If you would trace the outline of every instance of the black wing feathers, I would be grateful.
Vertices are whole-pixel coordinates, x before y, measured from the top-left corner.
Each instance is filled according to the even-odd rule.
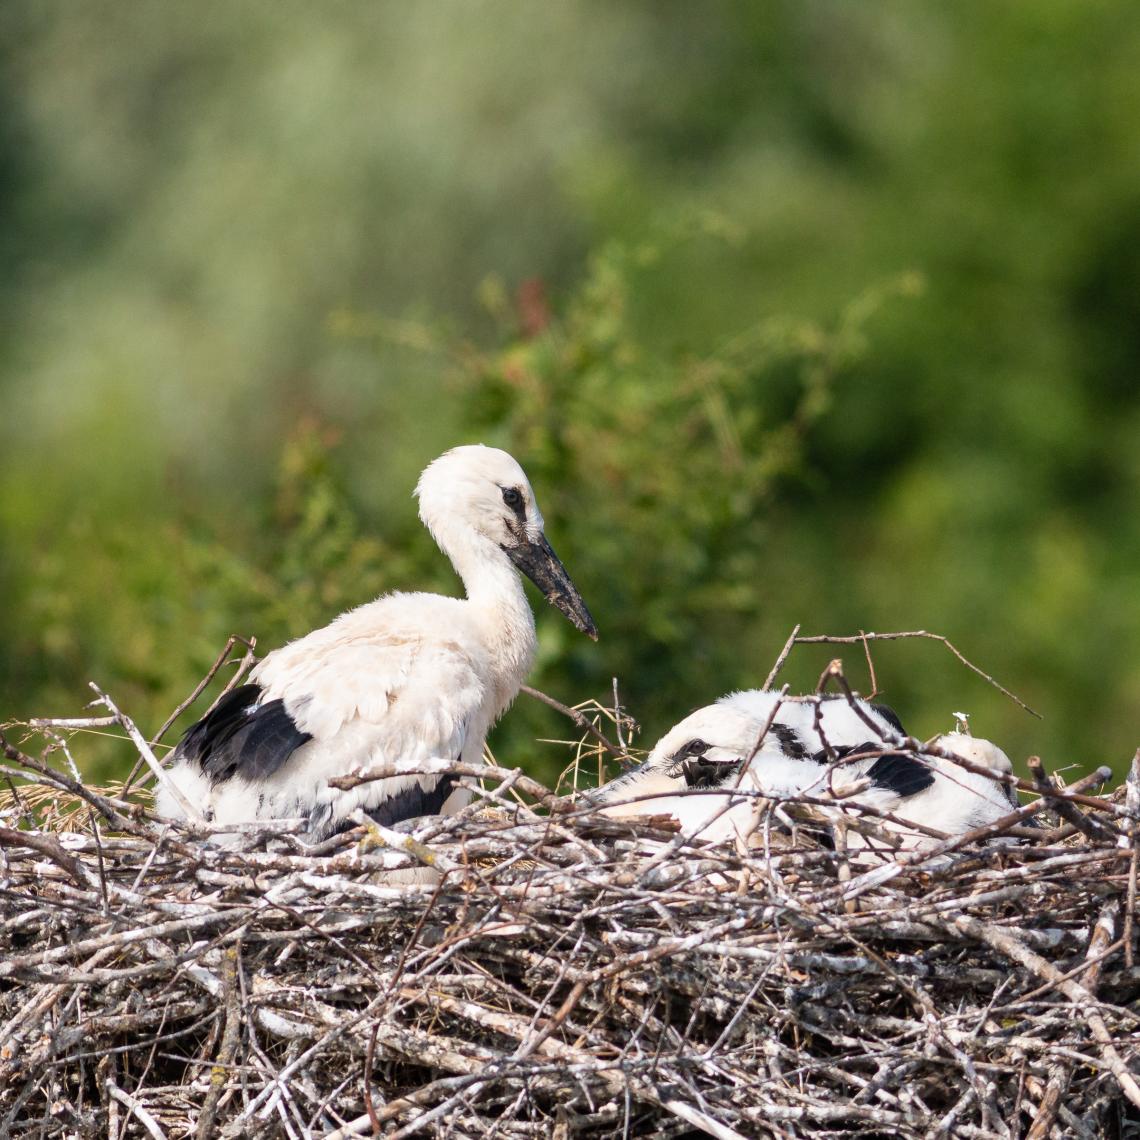
[[[914,795],[933,785],[934,775],[927,764],[913,756],[903,753],[888,753],[878,758],[866,774],[874,783],[891,790],[903,797]]]
[[[430,789],[426,790],[417,785],[407,788],[365,813],[380,826],[391,826],[405,820],[439,814],[445,802],[455,788],[455,777],[447,773]]]
[[[769,730],[776,738],[784,754],[794,759],[809,759],[807,749],[799,735],[793,728],[778,721],[774,721],[771,725]]]
[[[914,795],[933,785],[935,778],[929,764],[908,753],[890,752],[879,756],[865,773],[876,785],[890,790],[902,797]],[[857,745],[839,747],[833,750],[837,759],[856,759],[862,755],[879,753],[883,747],[882,742],[867,741]],[[828,761],[827,752],[821,750],[812,757],[822,764]]]
[[[906,731],[898,715],[890,706],[880,703],[872,703],[870,707],[892,726],[901,736],[907,736]]]
[[[246,684],[227,693],[206,716],[188,729],[179,746],[179,752],[189,760],[198,762],[204,773],[215,782],[225,781],[236,775],[255,781],[264,779],[276,772],[296,749],[311,739],[311,734],[301,732],[286,711],[281,699],[258,704],[262,690],[257,684]]]

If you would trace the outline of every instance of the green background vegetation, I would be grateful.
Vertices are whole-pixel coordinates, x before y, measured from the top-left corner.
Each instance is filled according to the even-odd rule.
[[[925,628],[941,633],[1045,715],[1036,722],[929,642],[880,647],[875,656],[880,687],[919,736],[947,729],[957,708],[1017,758],[1040,752],[1051,766],[1124,765],[1140,742],[1140,16],[1135,0],[1022,4],[666,2],[233,4],[8,3],[0,11],[0,528],[0,718],[76,714],[95,679],[150,732],[204,672],[230,633],[255,634],[266,650],[391,587],[455,589],[454,578],[416,519],[410,493],[420,467],[448,446],[474,439],[509,447],[532,475],[553,539],[603,631],[595,647],[543,606],[536,684],[566,701],[607,698],[614,674],[648,742],[695,705],[762,680],[795,622],[808,634]],[[500,758],[549,776],[566,752],[534,738],[569,734],[554,713],[523,700],[492,738]],[[102,776],[127,764],[131,749],[89,740],[79,758]],[[785,678],[809,690],[834,651],[799,649]],[[866,690],[860,652],[846,651],[847,672]]]

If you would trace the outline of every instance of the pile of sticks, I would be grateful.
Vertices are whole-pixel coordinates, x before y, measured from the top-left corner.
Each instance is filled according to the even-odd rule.
[[[0,1135],[49,1137],[660,1136],[1124,1137],[1140,1132],[1140,983],[1134,922],[1140,777],[1107,796],[1089,794],[1106,772],[1066,789],[1038,768],[1026,788],[1040,794],[980,843],[847,853],[841,837],[763,817],[751,846],[700,845],[662,819],[633,825],[600,818],[521,775],[491,766],[466,772],[477,801],[459,817],[421,821],[408,833],[352,831],[313,855],[287,830],[249,831],[235,849],[205,843],[195,830],[157,822],[134,798],[87,787],[9,728],[1,768],[11,787],[0,831]],[[68,808],[69,831],[45,822],[43,798]],[[400,867],[430,865],[432,884],[400,883]],[[853,807],[846,826],[863,826]]]

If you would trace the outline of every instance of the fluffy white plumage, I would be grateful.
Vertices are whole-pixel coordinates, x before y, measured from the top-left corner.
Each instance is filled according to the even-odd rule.
[[[659,740],[643,765],[600,788],[590,798],[612,816],[668,814],[677,819],[685,833],[711,840],[747,836],[755,824],[756,794],[770,800],[802,796],[859,803],[952,834],[960,834],[1011,812],[1017,805],[1016,794],[1005,785],[929,753],[895,751],[907,737],[892,712],[862,700],[790,698],[771,691],[755,690],[731,694],[683,719]],[[1007,755],[990,742],[956,733],[935,738],[929,745],[1004,773],[1013,771]],[[908,831],[907,840],[919,846],[927,841]]]
[[[306,818],[314,840],[334,832],[359,808],[385,824],[424,814],[457,811],[470,797],[439,774],[392,776],[345,791],[329,787],[327,779],[397,763],[408,769],[432,761],[479,763],[487,730],[515,698],[537,650],[534,619],[517,570],[523,570],[580,629],[596,639],[592,618],[544,535],[544,523],[529,482],[516,460],[501,450],[475,445],[453,449],[426,467],[416,488],[421,518],[464,582],[466,598],[396,592],[344,613],[329,624],[272,652],[252,671],[249,682],[189,730],[176,752],[168,778],[204,817],[223,824],[270,818]],[[169,787],[158,793],[158,811],[176,818],[187,814]]]

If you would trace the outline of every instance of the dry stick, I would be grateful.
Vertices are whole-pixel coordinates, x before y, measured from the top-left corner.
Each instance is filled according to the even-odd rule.
[[[377,823],[368,818],[360,808],[350,818],[365,829],[364,843],[377,840],[384,845],[394,850],[401,851],[414,857],[418,862],[443,874],[463,870],[461,864],[408,834],[398,832],[391,828]]]
[[[1030,756],[1026,762],[1032,776],[1035,787],[1039,794],[1048,801],[1050,808],[1071,825],[1090,838],[1095,840],[1115,842],[1119,837],[1119,832],[1100,821],[1077,810],[1075,806],[1057,793],[1064,791],[1046,771],[1040,757]]]
[[[90,880],[86,869],[79,860],[75,859],[64,850],[57,839],[50,835],[27,832],[0,826],[0,847],[24,847],[37,851],[46,856],[68,874],[77,885],[82,888],[89,886]]]
[[[32,718],[27,722],[30,727],[38,729],[82,729],[108,727],[119,723],[116,717],[112,716],[104,717],[66,718]]]
[[[133,1097],[120,1087],[111,1079],[107,1078],[105,1087],[110,1096],[126,1107],[139,1121],[155,1140],[167,1140],[165,1134],[153,1116]]]
[[[1088,964],[1083,983],[1088,990],[1095,995],[1098,987],[1104,963],[1109,955],[1104,952],[1114,937],[1116,921],[1119,915],[1120,905],[1118,898],[1110,898],[1104,905],[1090,934],[1086,958]]]
[[[1133,938],[1133,927],[1136,903],[1138,863],[1140,863],[1140,748],[1135,753],[1127,778],[1126,787],[1126,805],[1130,818],[1129,827],[1130,845],[1132,849],[1129,873],[1127,905],[1125,916],[1123,936],[1125,947],[1125,964],[1131,970],[1134,963]]]
[[[201,822],[205,818],[194,804],[190,802],[173,781],[154,755],[153,750],[130,718],[120,711],[110,697],[106,694],[93,682],[89,682],[89,686],[97,695],[97,703],[103,704],[119,722],[135,745],[140,755],[155,776],[161,786],[170,792],[188,819]]]
[[[870,646],[864,630],[860,630],[860,636],[868,669],[870,682],[870,691],[868,699],[873,699],[878,693],[878,686]]]
[[[1121,941],[1117,940],[1101,950],[1096,955],[1086,952],[1086,956],[1075,966],[1064,972],[1062,976],[1065,980],[1073,978],[1080,979],[1081,975],[1091,976],[1098,980],[1102,964],[1121,949]],[[1017,1002],[1023,1006],[1048,994],[1057,988],[1056,983],[1051,981],[1044,983],[1032,990],[1020,995]],[[1092,935],[1098,935],[1098,945],[1103,947],[1103,935],[1099,934],[1105,927],[1098,921],[1093,924]],[[1137,1015],[1130,1015],[1133,1021],[1140,1019]],[[1112,925],[1110,933],[1116,928]],[[1092,989],[1087,981],[1086,987]],[[1115,921],[1115,914],[1112,919],[1113,925]]]
[[[834,682],[840,690],[849,707],[872,733],[882,739],[882,732],[865,710],[855,699],[855,695],[846,679],[840,659],[835,659],[830,662],[821,675],[817,684],[817,692],[822,695],[829,682]],[[821,705],[816,701],[815,726],[816,730],[823,739],[821,720]],[[828,745],[829,755],[831,750]]]
[[[925,630],[886,633],[862,632],[856,636],[816,635],[796,638],[796,644],[865,644],[871,640],[888,641],[915,638],[924,638],[939,641],[963,664],[998,690],[1027,712],[1040,719],[1040,715],[1013,693],[980,668],[971,662],[945,637]]]
[[[368,1120],[372,1127],[374,1135],[379,1135],[381,1128],[381,1123],[377,1115],[371,1088],[371,1077],[374,1061],[374,1053],[381,1021],[377,1019],[374,1023],[370,1034],[364,1062],[363,1079],[363,1095]]]
[[[237,980],[239,944],[234,944],[224,949],[222,961],[222,978],[225,1006],[223,1034],[216,1061],[210,1071],[210,1084],[199,1115],[195,1140],[208,1140],[215,1135],[215,1125],[218,1107],[239,1044],[241,1032],[241,1004]]]
[[[661,1106],[686,1123],[704,1131],[718,1140],[747,1140],[742,1134],[710,1117],[689,1105],[674,1098],[660,1100]]]
[[[97,859],[98,877],[104,917],[110,917],[110,905],[107,886],[106,871],[103,853],[103,846],[98,819],[94,811],[89,806],[88,816],[92,834],[95,843]]]
[[[587,979],[578,979],[558,1009],[537,1034],[523,1044],[511,1060],[520,1061],[531,1055],[568,1017],[587,988]]]
[[[788,686],[785,684],[781,689],[777,699],[748,755],[738,769],[735,784],[738,788],[745,772],[749,767],[762,747],[765,739],[775,721],[787,693]]]
[[[350,790],[360,785],[396,775],[427,774],[450,774],[478,779],[486,778],[504,781],[509,780],[522,791],[536,799],[549,810],[566,814],[573,809],[565,798],[556,795],[539,782],[522,774],[520,769],[506,769],[497,765],[456,763],[448,761],[428,761],[418,765],[388,765],[371,772],[330,778],[327,784],[339,790]]]
[[[763,687],[766,691],[771,687],[790,654],[796,643],[799,632],[802,624],[797,623],[785,643],[764,682]]]
[[[576,725],[591,735],[612,755],[620,759],[628,759],[625,751],[611,743],[608,739],[585,714],[560,702],[535,688],[523,684],[519,691],[542,702],[571,719]]]
[[[225,646],[208,671],[191,692],[170,715],[155,735],[151,744],[157,744],[182,713],[195,702],[221,668],[226,663],[226,659],[236,643],[246,646],[246,652],[238,663],[238,667],[233,676],[210,707],[211,710],[224,695],[232,690],[240,679],[247,673],[254,660],[256,645],[256,637],[244,638],[238,635],[230,635]]]
[[[1035,1117],[1025,1134],[1024,1140],[1045,1140],[1049,1135],[1061,1107],[1061,1101],[1068,1087],[1072,1070],[1072,1061],[1062,1061],[1050,1066],[1048,1081],[1040,1093]]]
[[[627,716],[623,711],[620,700],[618,678],[613,675],[612,680],[612,686],[614,702],[614,723],[618,741],[618,745],[623,755],[628,755],[628,746],[623,737],[623,723]],[[629,717],[632,730],[636,731],[638,725]]]
[[[373,1130],[378,1130],[383,1122],[394,1119],[410,1109],[420,1107],[441,1092],[449,1092],[456,1088],[463,1089],[482,1082],[484,1078],[475,1074],[460,1074],[437,1079],[400,1098],[391,1100],[375,1113],[375,1120],[367,1114],[359,1117],[332,1131],[325,1133],[320,1140],[343,1140]]]
[[[1029,969],[1045,980],[1055,981],[1058,987],[1085,1018],[1092,1035],[1100,1046],[1101,1055],[1126,1096],[1136,1108],[1140,1108],[1140,1086],[1121,1058],[1100,1012],[1097,998],[1085,987],[1072,979],[1066,979],[1058,969],[1006,930],[966,915],[960,915],[947,924],[952,928],[980,940]]]
[[[246,646],[246,652],[240,661],[236,672],[210,707],[213,708],[221,698],[232,689],[248,670],[253,661],[256,638],[245,639],[237,635],[231,635],[227,641],[226,645],[204,677],[198,683],[190,695],[181,702],[169,716],[151,740],[152,748],[160,742],[165,734],[177,719],[201,694],[222,666],[235,643],[240,642]],[[125,781],[123,790],[125,795],[135,780],[144,762],[144,758],[140,755]]]
[[[4,782],[11,797],[11,802],[18,810],[19,816],[33,826],[37,825],[33,806],[24,802],[24,798],[20,793],[20,788],[6,770],[4,774]],[[0,731],[0,741],[7,745],[6,741]]]

